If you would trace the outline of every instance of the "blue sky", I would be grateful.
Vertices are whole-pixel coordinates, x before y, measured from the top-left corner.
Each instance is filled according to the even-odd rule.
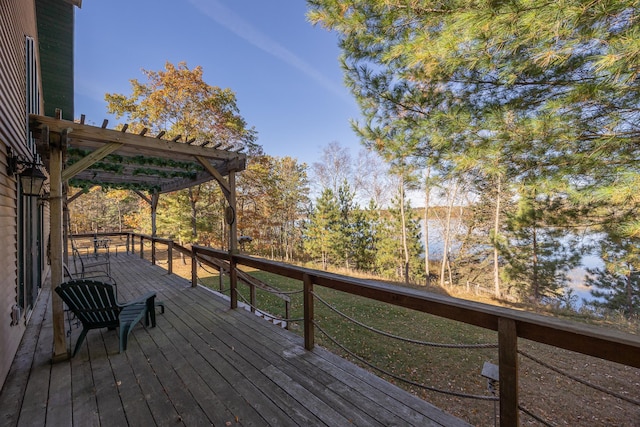
[[[265,152],[274,156],[290,156],[310,165],[318,159],[324,147],[333,140],[348,148],[355,158],[360,145],[349,124],[349,118],[359,118],[358,107],[343,83],[343,75],[338,62],[337,36],[319,27],[313,27],[306,19],[306,2],[301,0],[87,0],[76,10],[75,57],[75,115],[85,114],[88,123],[99,125],[107,117],[111,129],[117,120],[106,112],[105,93],[131,94],[130,79],[145,81],[141,69],[160,71],[167,60],[175,64],[184,60],[190,69],[200,65],[204,71],[204,81],[213,86],[228,87],[236,93],[238,108],[250,127],[254,126]]]

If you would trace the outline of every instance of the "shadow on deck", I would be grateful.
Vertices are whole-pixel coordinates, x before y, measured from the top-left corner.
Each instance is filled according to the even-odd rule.
[[[86,342],[73,360],[51,364],[53,334],[51,321],[50,288],[43,289],[8,377],[0,394],[0,425],[61,426],[245,425],[262,426],[317,425],[338,426],[355,425],[378,426],[437,425],[454,426],[467,424],[401,389],[317,346],[312,352],[304,350],[302,338],[267,322],[243,310],[230,310],[227,302],[202,287],[192,289],[189,282],[135,256],[122,254],[112,258],[112,273],[118,285],[118,295],[122,301],[154,289],[165,304],[166,313],[158,316],[158,327],[146,329],[141,325],[136,326],[129,338],[128,350],[119,355],[117,331],[89,331]],[[79,329],[73,325],[71,341],[75,342]]]

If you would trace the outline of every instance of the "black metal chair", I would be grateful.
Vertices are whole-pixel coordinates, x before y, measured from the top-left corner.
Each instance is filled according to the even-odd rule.
[[[97,253],[93,255],[82,256],[74,243],[72,243],[73,258],[74,266],[76,273],[79,273],[81,278],[88,278],[93,275],[111,277],[110,264],[110,259],[108,249],[103,253]],[[80,265],[78,269],[78,261]]]

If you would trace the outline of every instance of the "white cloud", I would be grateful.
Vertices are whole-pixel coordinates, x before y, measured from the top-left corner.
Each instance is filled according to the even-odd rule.
[[[345,99],[350,100],[344,88],[326,77],[314,67],[291,51],[261,31],[234,12],[216,0],[189,0],[195,7],[214,21],[257,48],[279,59],[285,63],[297,69],[324,87],[328,90]]]

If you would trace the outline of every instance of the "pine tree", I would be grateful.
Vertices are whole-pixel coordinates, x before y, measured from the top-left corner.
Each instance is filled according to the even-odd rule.
[[[538,196],[554,201],[563,200],[563,208],[545,212],[545,223],[550,226],[570,216],[574,227],[600,222],[628,237],[640,237],[640,222],[636,217],[640,204],[638,160],[640,156],[640,90],[637,19],[638,0],[539,2],[479,2],[467,0],[434,3],[404,0],[390,2],[386,0],[308,0],[310,20],[338,33],[345,79],[359,105],[364,119],[353,124],[363,143],[379,152],[389,163],[409,161],[415,165],[428,158],[435,174],[469,185],[469,173],[499,184],[506,195],[524,199],[542,181],[555,183]],[[549,248],[559,229],[544,230],[535,217],[520,216],[521,224],[517,226],[518,213],[501,210],[495,198],[492,246],[502,248],[494,253],[494,288],[499,289],[499,266],[507,260],[538,266],[523,284],[537,300],[552,284],[539,282],[538,273],[550,278],[556,269],[535,263],[540,250],[527,253],[535,242],[548,241]],[[514,233],[527,231],[529,238],[517,237],[524,245],[506,250],[510,236],[501,236],[501,224],[509,213]],[[475,166],[464,163],[471,158]]]
[[[355,194],[352,192],[346,178],[338,188],[337,199],[338,207],[340,214],[336,229],[336,251],[338,258],[338,262],[342,263],[346,269],[350,269],[353,262],[354,252],[357,251],[357,233],[355,219],[355,213],[360,209],[354,201]]]
[[[359,209],[353,213],[353,226],[354,232],[353,237],[353,261],[356,269],[364,271],[373,271],[375,267],[375,262],[376,254],[379,238],[380,216],[380,212],[373,199],[371,199],[366,209]]]
[[[586,284],[592,288],[591,293],[597,300],[589,303],[593,306],[622,311],[626,316],[640,315],[640,242],[635,238],[631,238],[617,234],[615,230],[608,230],[609,238],[599,240],[600,257],[604,260],[604,268],[589,269]]]
[[[159,199],[159,206],[157,220],[158,234],[164,237],[176,240],[181,244],[184,242],[190,242],[192,237],[191,232],[191,210],[188,196],[185,191],[180,191],[171,194],[171,197],[163,197]]]
[[[315,259],[320,259],[323,269],[327,269],[329,264],[334,262],[338,257],[336,243],[340,235],[340,212],[338,203],[332,189],[326,188],[318,199],[309,216],[309,221],[306,227],[305,234],[305,242],[304,246],[306,254]]]
[[[508,215],[507,239],[505,244],[501,247],[501,251],[507,262],[504,272],[507,284],[516,288],[523,297],[531,297],[535,301],[539,301],[545,298],[555,298],[561,295],[569,280],[568,272],[579,264],[580,255],[577,251],[577,246],[571,241],[563,241],[563,230],[554,226],[549,220],[555,218],[556,212],[560,207],[557,202],[546,196],[538,196],[535,192],[531,192],[520,199],[516,213]]]
[[[379,226],[377,243],[376,260],[376,272],[386,277],[396,279],[402,279],[408,283],[412,282],[419,283],[425,278],[422,258],[424,251],[421,241],[421,236],[419,220],[415,216],[413,210],[410,206],[410,202],[399,194],[392,201],[392,205],[388,211],[388,216],[383,217]],[[406,228],[406,250],[402,239],[403,231],[403,221]],[[404,222],[401,214],[404,209],[407,220]],[[400,206],[404,199],[404,207]]]

